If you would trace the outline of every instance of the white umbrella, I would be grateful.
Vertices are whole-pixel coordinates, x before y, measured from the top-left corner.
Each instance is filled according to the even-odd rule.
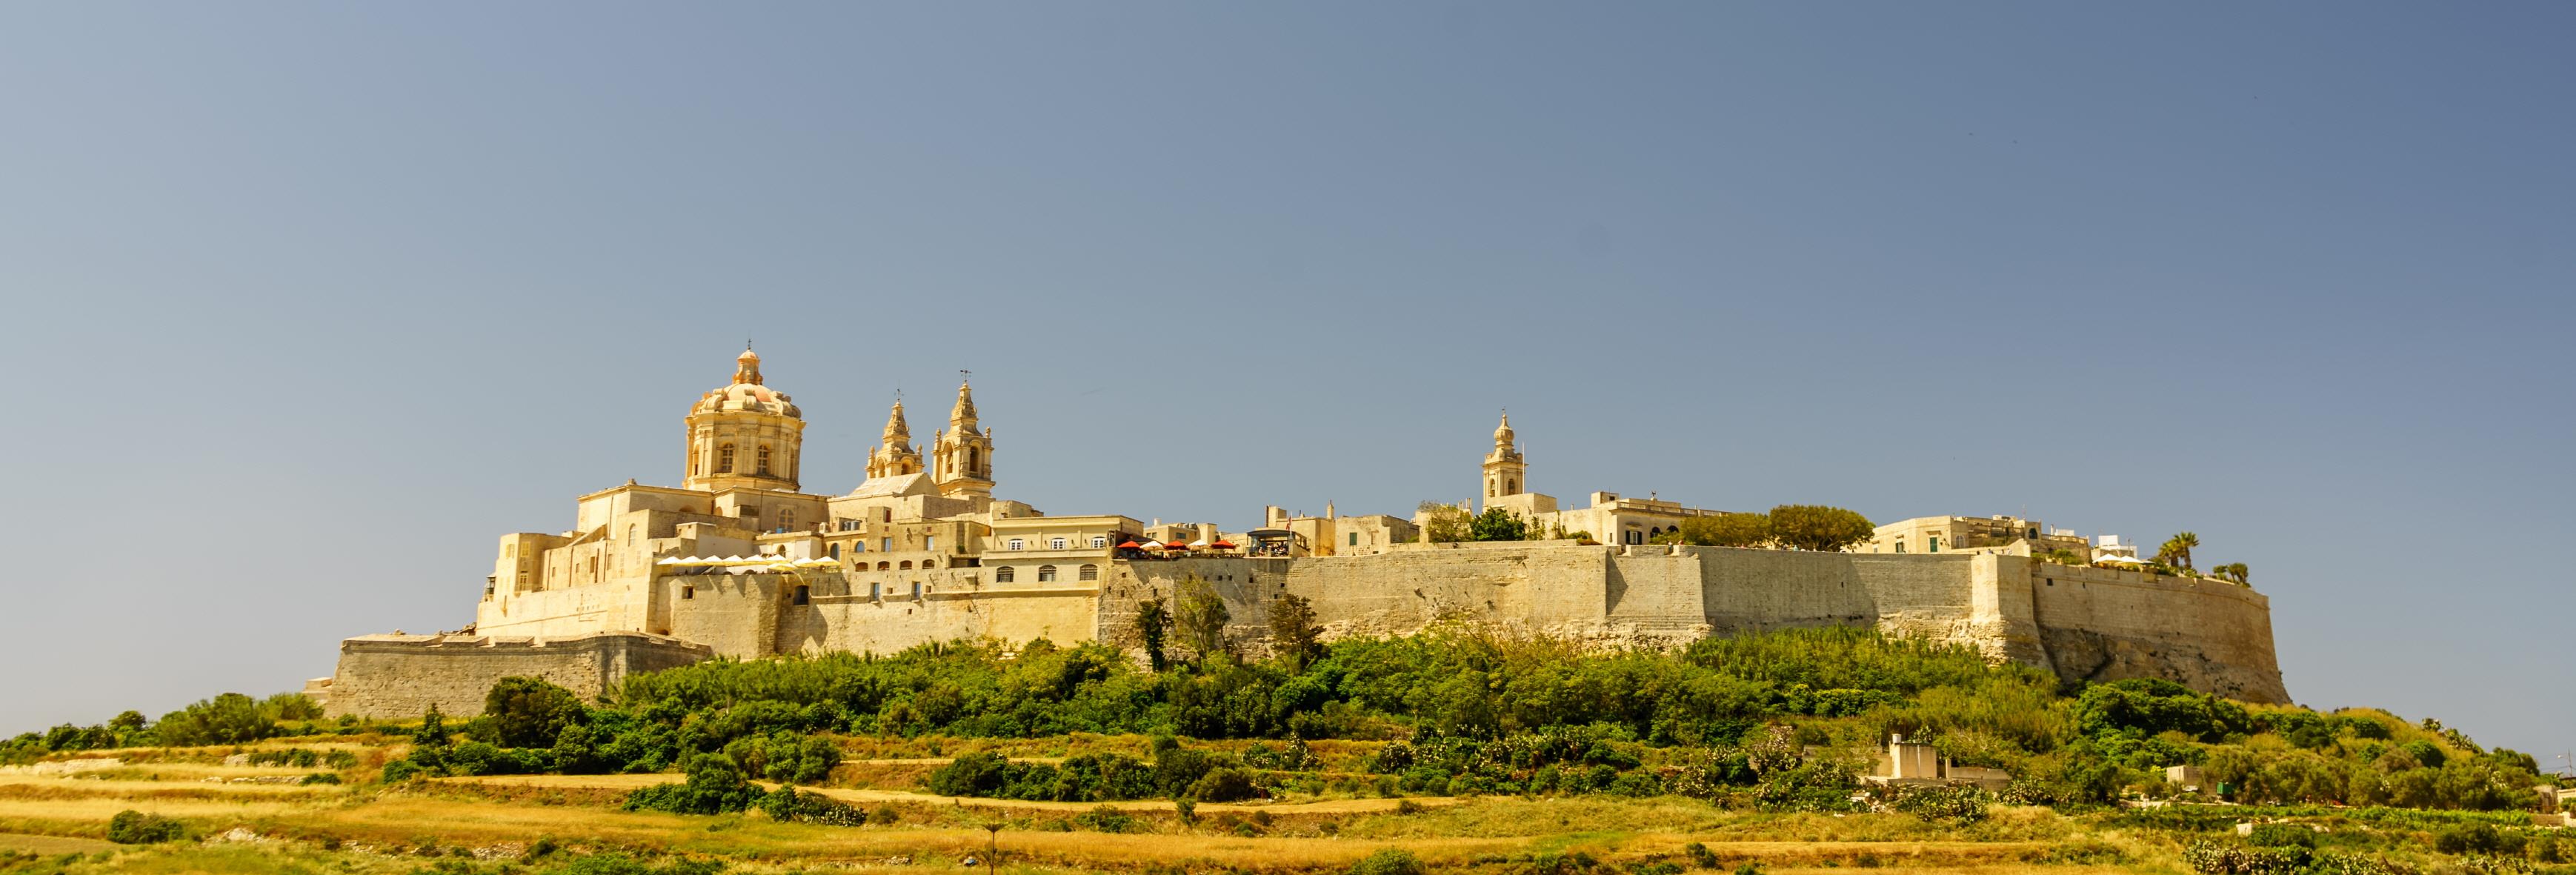
[[[2130,564],[2147,564],[2143,561],[2132,557],[2110,555],[2096,558],[2092,561],[2099,563]]]
[[[679,557],[666,557],[659,560],[654,564],[661,565],[677,565],[682,564],[683,560]]]
[[[1203,538],[1189,544],[1190,547],[1197,549],[1203,549],[1209,547],[1209,541]]]

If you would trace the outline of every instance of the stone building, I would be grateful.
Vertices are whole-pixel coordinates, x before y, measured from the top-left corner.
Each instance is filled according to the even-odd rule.
[[[916,446],[899,398],[866,460],[866,479],[843,495],[802,491],[803,410],[767,383],[758,354],[744,350],[727,385],[705,393],[686,413],[679,488],[628,483],[578,497],[570,530],[504,534],[470,627],[437,636],[362,636],[344,641],[337,675],[311,685],[333,712],[403,716],[431,703],[458,715],[476,712],[490,683],[509,674],[545,675],[589,695],[612,694],[623,675],[718,656],[745,658],[840,651],[885,653],[957,638],[1126,642],[1138,604],[1199,580],[1228,600],[1237,638],[1260,647],[1271,602],[1288,593],[1310,599],[1328,635],[1400,634],[1451,619],[1614,645],[1682,642],[1712,632],[1849,623],[1969,646],[2080,678],[2155,676],[2262,702],[2286,700],[2272,652],[2268,601],[2244,586],[2120,570],[2049,565],[1988,546],[2054,537],[2035,521],[1949,517],[1881,531],[1887,545],[1940,536],[1943,548],[1874,555],[1652,545],[1686,519],[1724,512],[1596,491],[1580,509],[1530,490],[1530,464],[1506,415],[1482,464],[1482,506],[1522,514],[1546,540],[1477,544],[1423,544],[1418,522],[1383,514],[1305,516],[1268,506],[1258,528],[1228,533],[1208,522],[1146,522],[1121,514],[1052,515],[995,495],[994,437],[964,381],[927,454]]]
[[[2039,520],[2003,515],[1987,517],[1939,516],[1911,518],[1878,526],[1871,541],[1855,548],[1855,552],[1876,553],[2011,552],[2015,555],[2040,555],[2062,551],[2088,561],[2094,557],[2091,541],[2071,530],[2051,529]]]

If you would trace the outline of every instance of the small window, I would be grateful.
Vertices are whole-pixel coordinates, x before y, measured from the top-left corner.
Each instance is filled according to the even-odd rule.
[[[1348,546],[1357,546],[1359,543],[1359,532],[1352,532],[1348,534]]]
[[[756,475],[767,476],[771,474],[771,466],[772,452],[770,447],[765,445],[757,448],[756,463]]]
[[[1054,550],[1064,550],[1068,548],[1068,539],[1059,537],[1050,539],[1049,544],[1049,549]]]
[[[1906,553],[1906,543],[1901,540],[1895,543],[1895,553]]]
[[[1085,564],[1078,567],[1078,580],[1088,582],[1098,580],[1099,571],[1097,564]]]
[[[1006,541],[1006,549],[1016,551],[1025,549],[1025,543],[1024,539],[1016,538],[1011,538]]]
[[[911,570],[914,563],[910,560],[904,560],[897,565],[898,569],[903,570]]]
[[[921,563],[921,568],[926,569],[934,569],[938,567],[938,561],[935,559],[926,559]]]
[[[886,561],[880,561],[876,563],[876,570],[881,571],[891,570],[891,563]]]
[[[799,585],[794,588],[792,600],[792,604],[801,606],[810,604],[810,591],[807,585]]]
[[[1927,539],[1927,553],[1937,553],[1940,548],[1940,538],[1937,536],[1929,536]]]
[[[681,592],[681,598],[684,600],[694,600],[694,586],[690,585],[683,585]]]
[[[793,528],[794,513],[792,509],[783,509],[778,512],[776,525],[782,530]]]
[[[839,544],[828,545],[827,552],[828,557],[836,560],[841,558],[841,548]]]
[[[994,581],[998,583],[1009,583],[1015,581],[1015,568],[1011,566],[1002,566],[995,568]]]
[[[718,448],[716,470],[717,474],[733,473],[735,453],[735,447],[729,443]]]
[[[926,551],[936,551],[936,540],[935,536],[924,536],[923,549]]]
[[[1052,565],[1043,565],[1038,568],[1037,577],[1038,582],[1054,582],[1056,579],[1056,567]]]
[[[1089,541],[1090,548],[1106,548],[1108,544],[1108,539],[1103,536],[1092,536]]]
[[[881,583],[871,582],[869,595],[871,599],[877,599],[881,597]]]
[[[891,537],[883,537],[881,540],[880,552],[892,552]]]
[[[911,597],[916,600],[920,599],[922,588],[922,584],[917,581],[911,583]]]
[[[1643,533],[1635,529],[1631,529],[1623,532],[1623,540],[1625,544],[1632,545],[1638,545],[1643,543]]]

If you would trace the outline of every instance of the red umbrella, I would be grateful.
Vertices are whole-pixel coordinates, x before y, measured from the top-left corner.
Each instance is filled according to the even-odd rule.
[[[1219,540],[1208,545],[1212,548],[1219,549],[1234,549],[1238,546],[1224,540]]]
[[[1134,541],[1130,540],[1118,545],[1118,549],[1140,549],[1141,545]]]

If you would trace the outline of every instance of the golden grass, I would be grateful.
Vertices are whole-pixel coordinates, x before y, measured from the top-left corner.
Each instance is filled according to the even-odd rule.
[[[808,788],[820,794],[850,802],[866,804],[897,803],[974,808],[1079,813],[1103,807],[1136,812],[1171,812],[1176,808],[1169,800],[1135,800],[1103,803],[1030,801],[944,796],[900,790],[872,789]],[[574,789],[631,790],[647,786],[682,781],[682,776],[667,774],[620,774],[616,775],[536,775],[490,776],[435,779],[435,783]],[[1229,812],[1247,813],[1262,809],[1275,816],[1393,812],[1402,805],[1404,800],[1375,798],[1271,803],[1204,803],[1195,807],[1202,817]],[[1427,808],[1447,806],[1460,800],[1441,797],[1412,799],[1412,803]]]
[[[0,851],[12,851],[46,855],[70,853],[84,853],[113,850],[119,846],[102,840],[46,835],[11,833],[0,833]]]
[[[243,818],[271,816],[310,807],[306,805],[277,802],[180,799],[176,800],[112,798],[53,799],[43,800],[0,799],[0,819],[26,819],[56,821],[107,821],[118,812],[131,809],[164,816],[194,818],[211,817]]]

